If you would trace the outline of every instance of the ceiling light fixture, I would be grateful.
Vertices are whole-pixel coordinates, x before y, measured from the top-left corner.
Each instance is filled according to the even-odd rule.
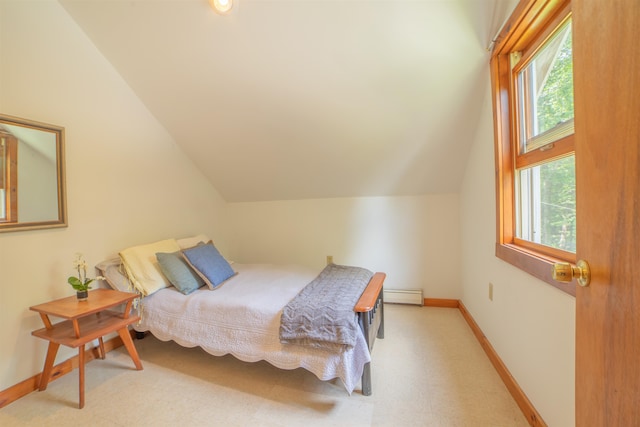
[[[212,7],[216,12],[220,14],[225,15],[230,13],[233,6],[233,0],[209,0],[209,2]]]

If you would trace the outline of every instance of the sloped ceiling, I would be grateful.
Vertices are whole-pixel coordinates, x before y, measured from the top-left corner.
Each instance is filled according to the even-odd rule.
[[[225,199],[230,202],[316,198],[445,193],[458,191],[488,79],[488,45],[510,6],[499,0],[239,0],[229,16],[217,15],[205,0],[58,0]]]

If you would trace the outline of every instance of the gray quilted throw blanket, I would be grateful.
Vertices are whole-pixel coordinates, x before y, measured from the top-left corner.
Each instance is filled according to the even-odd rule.
[[[280,342],[285,343],[331,348],[338,347],[348,349],[355,345],[359,328],[357,317],[354,308],[372,276],[372,272],[363,268],[330,264],[292,300],[285,306],[281,317],[280,336]]]

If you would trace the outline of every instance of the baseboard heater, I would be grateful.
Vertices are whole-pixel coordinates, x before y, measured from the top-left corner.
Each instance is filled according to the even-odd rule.
[[[418,305],[423,306],[424,304],[423,293],[421,289],[413,290],[387,289],[384,289],[383,294],[385,303],[410,304]]]

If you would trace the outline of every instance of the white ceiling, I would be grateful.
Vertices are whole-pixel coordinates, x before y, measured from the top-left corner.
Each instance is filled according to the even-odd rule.
[[[509,0],[238,0],[230,16],[217,15],[205,0],[58,0],[226,200],[231,202],[292,199],[445,193],[458,191],[487,83],[489,54],[485,49],[515,1]]]

